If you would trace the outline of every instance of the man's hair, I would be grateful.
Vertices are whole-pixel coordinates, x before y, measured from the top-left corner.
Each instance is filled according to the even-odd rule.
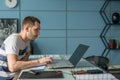
[[[28,24],[32,25],[33,26],[34,26],[36,21],[37,22],[40,24],[40,20],[37,18],[33,16],[29,16],[25,17],[22,23],[22,26]]]

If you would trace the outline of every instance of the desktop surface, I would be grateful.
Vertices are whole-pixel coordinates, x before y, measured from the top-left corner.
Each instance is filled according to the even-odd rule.
[[[70,72],[72,70],[69,68],[69,69],[64,69],[64,70],[63,69],[59,69],[58,70],[57,69],[55,70],[55,69],[50,69],[47,66],[44,66],[43,67],[42,66],[37,68],[37,67],[29,68],[29,69],[26,69],[21,71],[20,75],[19,75],[19,78],[17,80],[48,80],[48,78],[44,78],[44,79],[43,78],[40,78],[40,76],[36,76],[37,78],[33,78],[33,77],[30,79],[26,77],[25,76],[27,76],[27,75],[25,75],[25,73],[31,71],[31,70],[41,69],[41,70],[44,69],[45,73],[46,71],[51,72],[52,71],[54,72],[54,71],[61,71],[62,72],[62,76],[59,76],[58,78],[49,78],[49,80],[56,80],[57,79],[57,80],[75,80],[72,74],[72,76]],[[30,60],[32,60],[32,59],[38,59],[38,58],[44,57],[44,55],[32,55],[32,56],[30,56]],[[53,57],[54,59],[59,59],[59,60],[62,59],[59,55],[49,55],[50,57]],[[35,75],[33,73],[34,77],[35,77]],[[30,76],[33,76],[30,74]],[[21,76],[23,76],[22,79]],[[24,79],[23,77],[25,77]],[[24,73],[24,74],[23,73]],[[23,75],[24,75],[24,76]],[[38,78],[39,77],[39,78]],[[60,77],[60,78],[59,78]]]
[[[103,71],[104,74],[84,74],[78,75],[80,74],[73,74],[75,75],[71,74],[71,71],[75,71],[86,70],[84,71],[89,70],[96,70],[97,69],[102,70],[102,69],[92,64],[86,60],[82,58],[78,64],[76,68],[68,68],[54,69],[49,69],[49,68],[45,66],[41,66],[39,69],[44,69],[44,71],[62,71],[64,78],[56,78],[48,79],[46,78],[42,79],[44,78],[35,79],[37,78],[33,79],[20,79],[20,78],[16,80],[57,80],[55,79],[60,80],[89,80],[89,76],[90,78],[90,80],[95,80],[96,78],[96,80],[98,79],[101,80],[98,78],[102,77],[100,78],[104,80],[105,79],[109,80],[107,78],[109,77],[110,80],[112,79],[117,80],[119,80],[114,77],[114,76],[110,74],[105,74],[107,73]],[[43,57],[43,55],[38,55],[40,56],[36,55],[34,55],[30,56],[31,59],[35,59]],[[54,58],[55,59],[63,59],[58,55],[48,55]],[[26,71],[30,71],[31,69],[34,70],[32,69],[37,69],[36,67],[34,68],[33,68],[22,70],[19,76],[24,72]],[[86,66],[81,66],[83,65],[80,65],[84,63],[88,65]],[[99,77],[94,77],[97,76]]]

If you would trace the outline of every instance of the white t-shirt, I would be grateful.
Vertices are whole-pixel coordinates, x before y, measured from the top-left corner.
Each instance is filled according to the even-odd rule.
[[[7,58],[7,54],[14,54],[18,56],[18,58],[24,57],[25,54],[24,53],[30,50],[30,42],[26,42],[26,44],[18,35],[18,33],[15,33],[11,35],[7,38],[6,39],[1,46],[0,51],[0,72],[1,76],[0,74],[0,80],[2,78],[6,78],[13,77],[15,73],[10,73],[9,69],[8,71]]]

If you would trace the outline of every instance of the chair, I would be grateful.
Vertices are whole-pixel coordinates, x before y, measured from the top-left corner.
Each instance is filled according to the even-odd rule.
[[[108,69],[109,59],[106,57],[101,56],[97,56],[93,55],[93,56],[86,57],[86,61],[87,60],[92,63],[98,66],[99,67],[100,67],[105,70],[107,71]]]

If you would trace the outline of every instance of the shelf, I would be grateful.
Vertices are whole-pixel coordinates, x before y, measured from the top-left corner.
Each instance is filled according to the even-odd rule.
[[[107,49],[114,50],[120,50],[120,49],[113,49],[109,48]]]
[[[120,1],[120,0],[109,0],[112,1]]]
[[[120,25],[120,23],[115,24],[113,23],[108,23],[108,25]]]
[[[117,25],[115,26],[120,25],[120,23],[116,24],[112,23],[111,22],[108,17],[106,11],[107,6],[109,5],[110,1],[120,1],[120,0],[105,0],[105,1],[100,10],[100,14],[102,18],[105,23],[105,25],[101,32],[100,37],[105,47],[101,55],[102,56],[106,56],[104,57],[108,56],[108,55],[110,51],[111,50],[120,50],[120,49],[114,49],[110,49],[108,45],[109,45],[109,43],[107,39],[106,40],[106,35],[108,31],[111,27],[113,25]]]

